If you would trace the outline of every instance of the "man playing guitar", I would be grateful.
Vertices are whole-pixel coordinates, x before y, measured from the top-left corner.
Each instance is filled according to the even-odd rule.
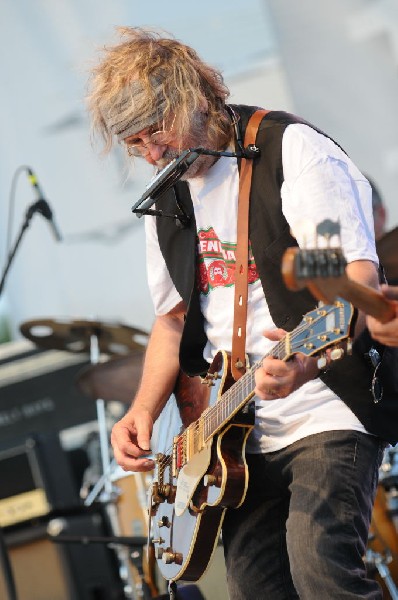
[[[243,443],[241,465],[245,474],[241,506],[225,510],[222,528],[230,600],[261,598],[317,600],[321,598],[382,598],[378,584],[367,576],[363,561],[378,472],[386,441],[398,440],[382,404],[377,407],[369,390],[370,367],[355,342],[353,353],[321,370],[316,357],[302,352],[274,356],[270,351],[290,332],[299,330],[302,315],[316,308],[316,300],[306,291],[291,293],[283,284],[280,268],[283,251],[289,246],[304,243],[290,234],[298,220],[309,218],[316,222],[329,218],[341,222],[341,240],[351,279],[378,289],[377,257],[372,229],[371,191],[368,182],[341,148],[325,134],[305,121],[282,111],[270,111],[261,121],[256,140],[259,156],[249,156],[242,144],[248,122],[256,108],[225,103],[229,93],[219,72],[202,61],[193,49],[173,39],[139,28],[123,28],[121,42],[107,48],[93,71],[88,102],[95,130],[103,136],[108,150],[116,138],[131,156],[139,156],[160,171],[188,148],[205,148],[220,154],[200,154],[181,179],[158,199],[155,212],[145,217],[147,248],[148,278],[156,316],[147,350],[141,384],[129,411],[113,428],[112,437],[115,458],[125,470],[143,471],[155,468],[149,456],[153,424],[173,392],[180,369],[190,375],[204,374],[220,349],[231,351],[233,326],[239,184],[243,158],[253,160],[250,201],[246,351],[251,360],[261,360],[255,374],[255,426]],[[193,492],[184,493],[178,479],[176,517],[202,513]],[[165,563],[181,564],[187,557],[162,545],[161,536],[156,543]],[[202,477],[201,487],[227,487],[229,480],[216,473]],[[164,206],[178,211],[182,205],[189,218],[185,224],[161,216]],[[366,316],[359,312],[354,337],[359,343]],[[161,523],[166,534],[173,524],[167,516]],[[188,463],[183,482],[190,488]],[[175,496],[163,485],[169,503]]]

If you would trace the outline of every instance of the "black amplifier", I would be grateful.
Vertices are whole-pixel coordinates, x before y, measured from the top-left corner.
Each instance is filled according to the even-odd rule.
[[[10,447],[0,449],[0,527],[7,528],[21,522],[30,521],[46,515],[52,514],[71,509],[81,504],[75,479],[67,456],[61,446],[57,432],[34,435]]]
[[[21,342],[13,342],[0,345],[0,442],[14,441],[16,437],[27,437],[33,433],[41,433],[59,431],[81,424],[90,422],[96,419],[96,409],[95,402],[82,394],[76,387],[76,378],[80,370],[89,364],[88,355],[57,350],[39,349],[30,342],[22,340]]]

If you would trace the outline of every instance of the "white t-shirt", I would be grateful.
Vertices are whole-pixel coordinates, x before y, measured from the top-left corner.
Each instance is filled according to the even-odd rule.
[[[326,219],[341,222],[341,245],[347,262],[362,259],[378,262],[374,241],[370,185],[348,157],[332,141],[306,125],[292,124],[287,127],[283,135],[282,154],[284,180],[281,191],[283,213],[293,231],[303,231],[302,222],[308,221],[316,224]],[[194,207],[199,243],[199,278],[201,304],[208,341],[204,353],[204,358],[210,362],[219,349],[231,351],[233,317],[235,252],[237,233],[237,205],[239,178],[236,159],[220,158],[205,175],[188,181]],[[345,429],[366,430],[352,412],[319,378],[308,382],[286,398],[266,402],[256,398],[256,426],[248,441],[247,450],[251,452],[268,452],[280,449],[308,435],[328,430]],[[249,283],[246,349],[252,359],[256,360],[265,355],[274,344],[262,335],[263,331],[275,327],[268,308],[252,256],[249,268]],[[172,282],[159,248],[154,217],[146,217],[148,279],[156,314],[160,315],[169,312],[181,299]],[[305,241],[298,236],[298,242],[301,246]]]

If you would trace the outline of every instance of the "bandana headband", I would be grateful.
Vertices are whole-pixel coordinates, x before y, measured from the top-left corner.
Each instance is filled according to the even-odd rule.
[[[110,106],[103,110],[103,115],[109,130],[114,135],[121,141],[153,125],[162,121],[165,105],[165,100],[161,93],[161,84],[155,80],[152,80],[154,94],[157,99],[156,106],[156,110],[148,113],[148,96],[146,91],[139,80],[134,80],[127,86],[122,89],[115,102]]]

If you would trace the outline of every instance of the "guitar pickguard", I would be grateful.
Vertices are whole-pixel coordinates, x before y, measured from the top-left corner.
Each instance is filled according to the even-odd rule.
[[[188,506],[199,483],[205,474],[209,466],[211,457],[211,443],[206,445],[204,449],[197,453],[180,471],[177,480],[177,488],[175,500],[175,512],[177,516],[181,516],[184,511]]]

